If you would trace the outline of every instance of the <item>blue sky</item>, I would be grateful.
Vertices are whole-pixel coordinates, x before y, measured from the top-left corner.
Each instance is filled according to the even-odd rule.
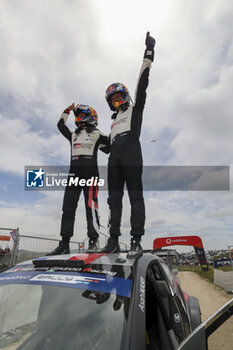
[[[73,102],[92,105],[99,114],[99,128],[104,132],[109,133],[111,113],[104,98],[105,90],[110,83],[120,81],[128,87],[132,98],[143,56],[145,35],[148,30],[157,40],[155,59],[151,71],[141,137],[144,165],[232,165],[233,137],[232,99],[233,83],[233,9],[231,0],[189,0],[170,0],[141,2],[96,0],[49,0],[45,2],[41,0],[2,0],[0,16],[0,70],[1,74],[0,89],[0,227],[19,227],[21,233],[54,237],[58,238],[63,194],[59,192],[33,193],[24,190],[24,165],[67,165],[69,158],[69,144],[58,132],[56,124],[62,110]],[[183,234],[200,234],[207,248],[224,248],[233,243],[232,214],[233,195],[232,190],[228,192],[145,192],[146,214],[146,235],[143,241],[145,248],[151,247],[153,239],[159,236]],[[74,239],[79,240],[86,238],[86,229],[83,202],[81,200],[77,214]],[[126,193],[122,223],[122,241],[129,242],[129,223],[130,209]],[[107,193],[99,193],[101,223],[106,226],[108,214]],[[99,164],[107,165],[107,156],[99,154]],[[71,115],[68,122],[70,128],[74,128],[74,122]]]

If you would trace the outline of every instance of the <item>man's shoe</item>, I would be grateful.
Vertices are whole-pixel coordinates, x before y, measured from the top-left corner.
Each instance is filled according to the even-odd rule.
[[[128,252],[126,257],[129,259],[133,259],[138,258],[143,254],[143,249],[141,245],[139,240],[131,239],[131,244],[129,252]]]
[[[118,241],[118,239],[117,238],[109,237],[108,241],[106,245],[100,252],[101,253],[118,253],[120,251],[120,247]]]
[[[86,254],[93,254],[97,253],[97,240],[93,239],[89,239],[89,245],[87,251],[86,249]]]
[[[46,254],[46,256],[54,255],[69,254],[70,254],[70,251],[69,244],[67,244],[62,241],[60,241],[58,247],[54,249],[54,250],[49,253]]]

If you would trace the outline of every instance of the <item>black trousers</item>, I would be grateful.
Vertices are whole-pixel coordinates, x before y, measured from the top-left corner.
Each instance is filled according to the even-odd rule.
[[[98,186],[87,186],[83,187],[79,186],[75,186],[69,187],[67,186],[65,190],[63,202],[63,211],[61,223],[61,229],[60,233],[62,237],[68,238],[73,236],[75,217],[77,207],[81,192],[84,191],[85,207],[86,211],[87,227],[87,235],[89,238],[96,239],[99,237],[98,231],[99,227],[98,204]]]
[[[108,222],[110,236],[117,237],[121,234],[120,230],[122,213],[122,202],[124,191],[124,186],[126,185],[131,206],[131,218],[130,216],[131,229],[130,234],[135,237],[138,237],[144,234],[145,216],[145,208],[143,195],[142,176],[142,169],[143,171],[141,149],[139,143],[135,143],[112,148],[110,158],[109,156],[108,171],[108,203],[110,211],[109,224]]]

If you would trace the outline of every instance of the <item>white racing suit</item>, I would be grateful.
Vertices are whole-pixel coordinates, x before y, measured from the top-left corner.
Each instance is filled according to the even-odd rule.
[[[84,179],[87,180],[93,177],[98,177],[97,153],[99,149],[106,153],[109,153],[109,137],[96,128],[92,127],[82,129],[78,128],[74,131],[70,131],[66,124],[69,112],[67,109],[62,114],[57,125],[59,130],[68,140],[71,146],[71,160],[69,173],[74,175],[80,179]],[[98,186],[79,186],[74,185],[70,186],[67,186],[65,190],[62,210],[63,210],[60,235],[66,238],[73,236],[75,216],[76,210],[81,192],[83,189],[85,202],[87,225],[87,234],[89,238],[96,239],[98,238],[99,223],[98,208]],[[68,179],[68,184],[69,182],[70,176]]]
[[[112,117],[114,120],[111,127],[111,147],[108,168],[108,188],[109,192],[108,201],[110,211],[109,226],[109,232],[111,237],[118,237],[120,234],[120,227],[122,211],[122,202],[124,186],[126,184],[129,196],[131,207],[131,235],[139,238],[144,234],[145,214],[145,208],[143,195],[142,178],[143,161],[142,156],[141,147],[139,139],[141,130],[142,119],[146,98],[146,91],[148,84],[149,73],[151,66],[152,60],[144,57],[135,92],[135,103],[130,105],[127,110],[114,113]]]

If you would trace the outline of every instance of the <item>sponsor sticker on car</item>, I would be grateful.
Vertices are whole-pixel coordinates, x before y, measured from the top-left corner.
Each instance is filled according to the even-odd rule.
[[[106,278],[92,278],[84,276],[76,276],[60,274],[40,274],[30,279],[32,281],[39,281],[67,283],[75,284],[80,283],[88,284],[93,283],[105,282],[106,280]]]

